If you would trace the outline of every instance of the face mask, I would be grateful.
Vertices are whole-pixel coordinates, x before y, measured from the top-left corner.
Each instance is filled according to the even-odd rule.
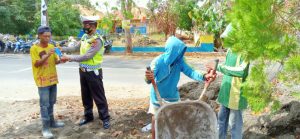
[[[83,30],[86,34],[90,34],[92,32],[91,28],[83,28]]]

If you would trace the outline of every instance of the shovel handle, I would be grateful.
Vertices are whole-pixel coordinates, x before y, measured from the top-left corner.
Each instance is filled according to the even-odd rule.
[[[152,79],[151,82],[154,89],[155,93],[157,97],[157,99],[160,105],[162,105],[162,99],[158,90],[156,83],[154,79]],[[151,67],[149,66],[147,66],[147,71],[151,71]]]
[[[205,94],[207,89],[210,84],[210,81],[209,83],[204,85],[204,88],[199,98],[199,100],[206,101],[208,100],[206,99],[208,99],[206,95],[203,94]],[[214,69],[211,69],[214,71],[211,71],[215,73],[219,62],[219,59],[216,59],[214,60],[215,64]],[[210,78],[209,80],[211,80]]]

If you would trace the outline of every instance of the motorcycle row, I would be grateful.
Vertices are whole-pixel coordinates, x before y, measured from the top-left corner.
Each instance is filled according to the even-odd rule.
[[[28,54],[30,51],[31,46],[39,40],[35,39],[29,39],[26,41],[18,37],[13,37],[8,35],[1,38],[0,36],[0,53],[4,53],[2,54],[9,53],[13,53],[15,54],[19,53]],[[70,47],[76,44],[77,44],[76,38],[75,40],[74,37],[69,37],[69,39],[68,40],[56,41],[51,40],[50,43],[54,44],[55,46],[66,47]],[[106,38],[108,37],[104,36],[103,38],[105,51],[103,52],[106,53],[110,53],[113,41]]]
[[[16,37],[16,39],[14,39],[4,38],[0,40],[0,52],[4,54],[7,53],[29,53],[30,48],[35,40],[31,40],[25,41],[23,39]]]

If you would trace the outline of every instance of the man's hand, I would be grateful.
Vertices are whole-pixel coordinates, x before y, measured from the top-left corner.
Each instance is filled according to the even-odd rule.
[[[41,59],[36,61],[34,64],[35,67],[38,67],[44,64],[49,57],[53,54],[54,54],[55,50],[54,52],[54,49],[51,49],[47,54],[46,51],[44,51],[40,52],[40,55]]]
[[[206,79],[205,84],[209,84],[215,80],[217,76],[216,71],[215,67],[216,69],[216,63],[214,62],[210,62],[206,64],[207,72],[208,73],[204,75],[206,75],[205,78]]]
[[[51,49],[48,54],[51,55],[55,53],[55,49]]]
[[[52,49],[46,54],[42,55],[42,59],[47,59],[49,57],[53,54],[54,54],[55,50],[54,52],[54,49]]]
[[[62,63],[64,63],[71,60],[70,59],[68,56],[64,55],[60,58],[60,59]]]
[[[146,79],[150,81],[154,79],[153,71],[149,70],[146,70],[145,75]]]

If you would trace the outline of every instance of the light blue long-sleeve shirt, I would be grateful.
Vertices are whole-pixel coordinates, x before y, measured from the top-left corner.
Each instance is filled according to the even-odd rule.
[[[152,71],[153,71],[155,80],[160,94],[163,99],[170,102],[175,102],[179,100],[180,96],[177,87],[180,77],[180,73],[182,72],[186,75],[192,79],[199,81],[203,81],[204,79],[203,74],[195,71],[192,67],[188,65],[183,57],[187,47],[184,43],[177,38],[175,37],[171,37],[166,41],[165,51],[163,54],[157,57],[152,61],[150,66]],[[155,92],[153,87],[152,85],[151,90],[150,99],[152,104],[159,106]]]

